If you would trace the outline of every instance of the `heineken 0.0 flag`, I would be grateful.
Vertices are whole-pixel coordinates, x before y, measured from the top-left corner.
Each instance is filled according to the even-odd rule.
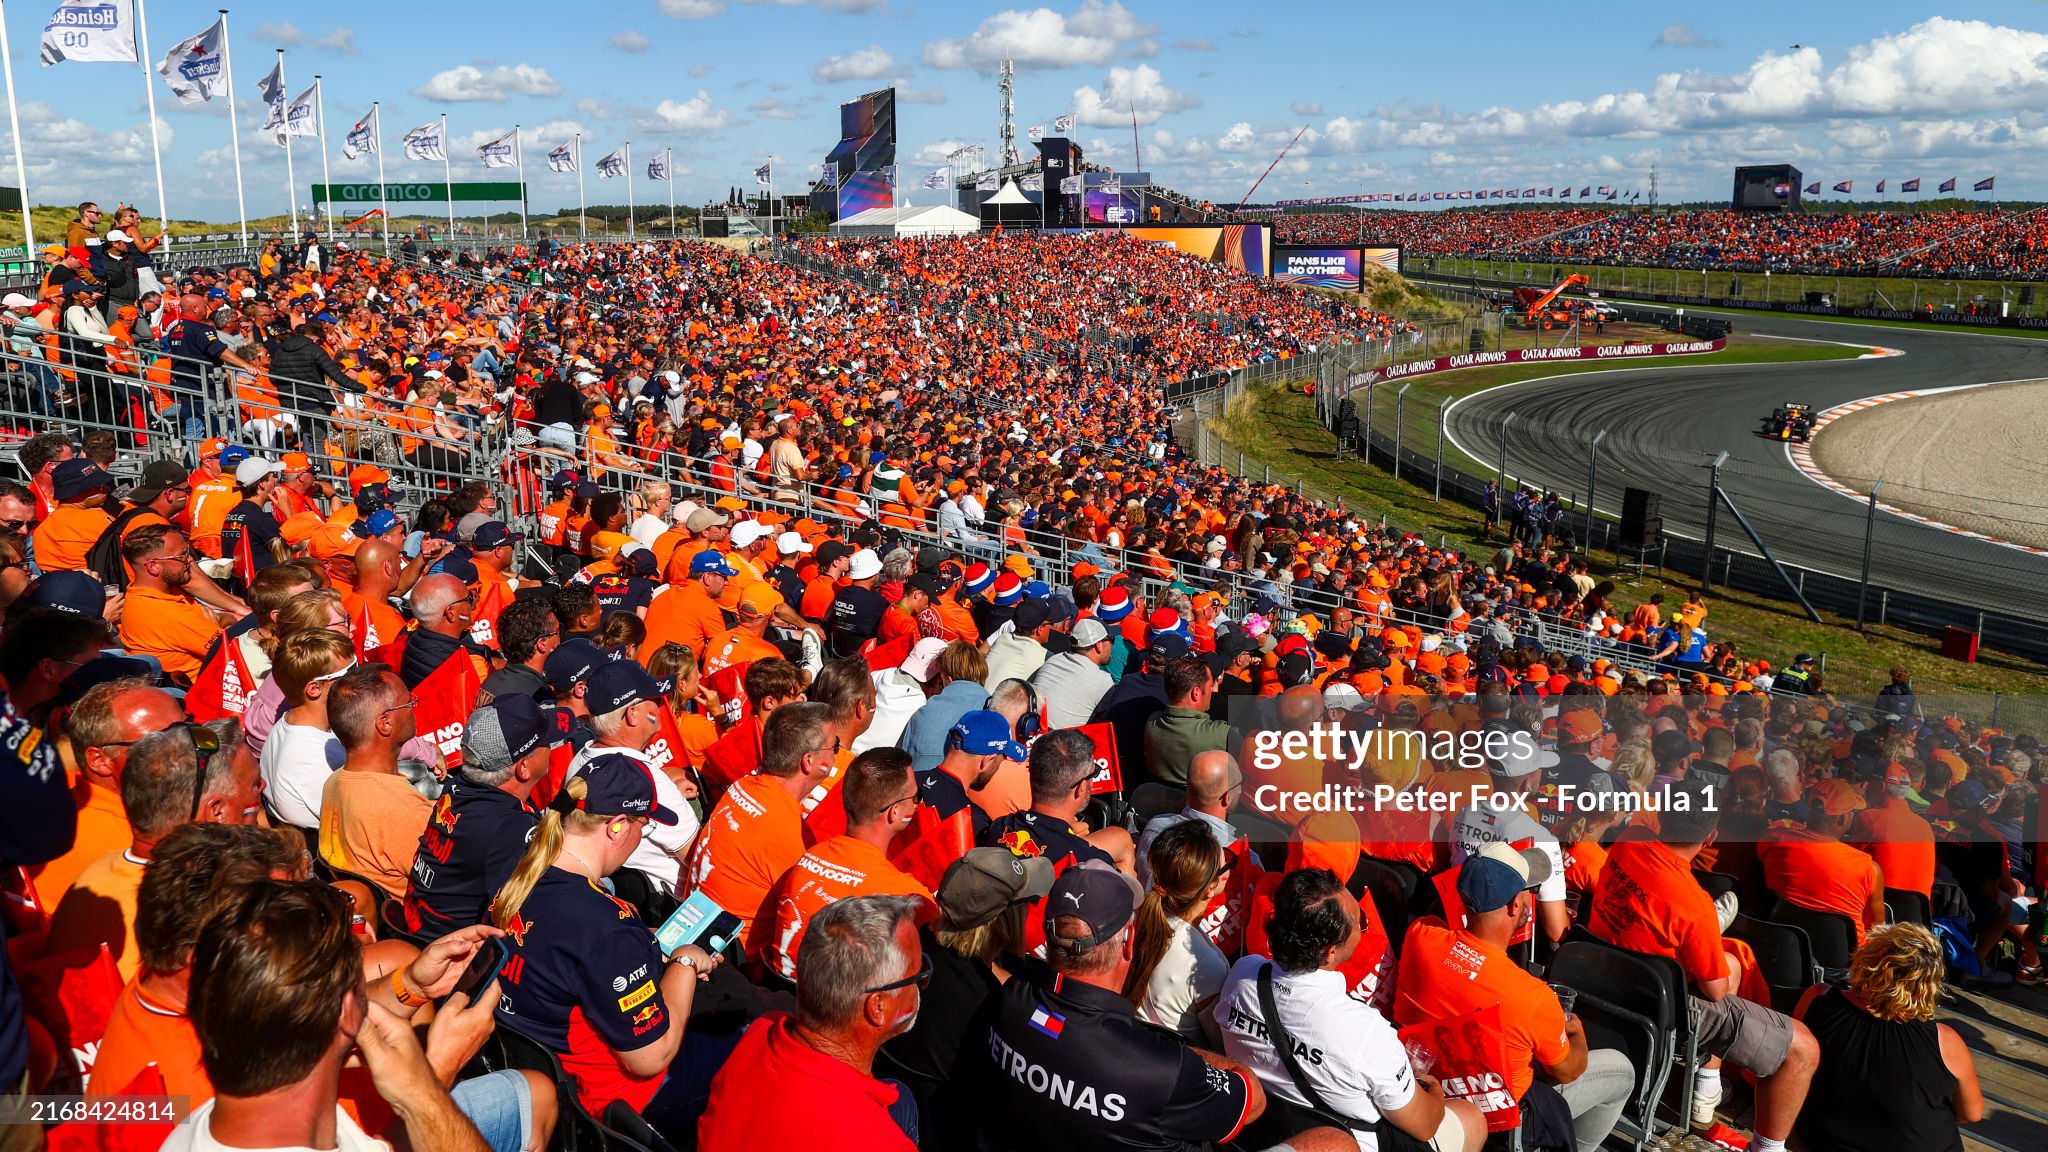
[[[1070,114],[1064,114],[1055,118],[1053,122],[1053,128],[1055,132],[1063,133],[1070,132],[1074,126],[1074,116]]]
[[[446,156],[441,123],[437,121],[414,128],[406,133],[404,139],[404,156],[410,160],[444,160]]]
[[[138,61],[133,0],[64,0],[48,20],[41,38],[40,57],[46,67],[65,61],[96,62],[134,62]]]
[[[597,164],[596,169],[599,175],[604,178],[613,178],[625,175],[627,161],[624,147],[604,156]]]
[[[923,183],[923,188],[941,190],[946,188],[948,183],[948,177],[946,169],[937,169],[928,174]]]
[[[548,164],[551,171],[559,173],[568,173],[577,171],[577,163],[574,150],[570,144],[563,144],[550,150],[548,154]]]
[[[379,151],[375,126],[376,111],[356,122],[347,134],[342,151],[344,158],[352,160],[362,155],[375,153]]]
[[[222,22],[218,21],[208,29],[173,46],[157,68],[181,103],[192,104],[209,101],[224,89],[223,47],[225,32]]]
[[[477,153],[484,168],[507,168],[515,166],[516,160],[515,130],[478,146]]]
[[[998,191],[1000,184],[998,174],[994,172],[986,172],[977,177],[976,185],[977,191],[988,192]]]
[[[670,177],[670,153],[666,149],[663,153],[650,160],[647,169],[649,179],[656,181],[667,181]]]

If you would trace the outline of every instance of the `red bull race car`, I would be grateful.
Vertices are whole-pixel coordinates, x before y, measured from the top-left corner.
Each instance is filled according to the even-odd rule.
[[[1768,439],[1803,443],[1810,442],[1813,429],[1813,416],[1810,405],[1789,403],[1775,409],[1769,417],[1765,418],[1759,434]]]

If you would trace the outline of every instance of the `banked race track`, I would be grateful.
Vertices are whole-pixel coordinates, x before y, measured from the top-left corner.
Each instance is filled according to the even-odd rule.
[[[1743,314],[1734,317],[1739,331],[1751,336],[1894,349],[1903,355],[1829,361],[1686,367],[1662,364],[1525,381],[1477,392],[1452,405],[1447,418],[1449,438],[1490,473],[1499,451],[1502,419],[1513,412],[1506,439],[1506,468],[1510,479],[1584,496],[1591,440],[1600,429],[1598,512],[1618,515],[1624,484],[1660,492],[1665,532],[1697,540],[1705,535],[1709,462],[1725,450],[1721,484],[1781,562],[1855,579],[1861,565],[1866,509],[1863,499],[1824,486],[1796,467],[1786,445],[1756,435],[1763,418],[1786,401],[1810,404],[1816,413],[1861,399],[1894,393],[2048,377],[2048,340]],[[2039,620],[2048,620],[2048,556],[1879,511],[1873,538],[1872,584]],[[1754,548],[1723,507],[1716,526],[1716,546],[1754,553]],[[1868,461],[1844,481],[1861,491],[1884,470],[1882,461]]]

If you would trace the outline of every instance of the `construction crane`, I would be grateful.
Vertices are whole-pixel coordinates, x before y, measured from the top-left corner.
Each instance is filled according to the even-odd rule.
[[[1570,324],[1573,318],[1570,308],[1551,309],[1551,305],[1564,293],[1574,286],[1584,286],[1589,282],[1584,274],[1572,274],[1546,292],[1533,288],[1515,288],[1517,303],[1523,307],[1526,322],[1532,325],[1540,323],[1547,329],[1552,323]]]

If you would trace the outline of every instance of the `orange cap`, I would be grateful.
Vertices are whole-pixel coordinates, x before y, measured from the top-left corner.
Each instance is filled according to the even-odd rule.
[[[1852,785],[1842,779],[1828,779],[1817,782],[1806,791],[1809,804],[1818,806],[1819,810],[1830,816],[1841,816],[1865,809],[1868,805],[1865,796]]]
[[[1599,713],[1591,709],[1575,709],[1564,714],[1559,721],[1558,735],[1560,740],[1571,743],[1586,743],[1598,738],[1605,728]]]
[[[775,608],[785,602],[784,597],[770,584],[764,580],[751,585],[742,594],[736,607],[741,615],[757,618],[771,614]]]
[[[302,452],[290,452],[283,454],[281,460],[286,474],[295,474],[311,470],[313,465],[308,455]]]
[[[287,544],[295,546],[306,542],[320,529],[325,526],[325,519],[317,512],[309,510],[291,515],[280,526],[280,534]]]
[[[609,560],[615,557],[621,547],[633,539],[624,533],[601,531],[592,535],[590,542],[591,552],[594,560]]]
[[[308,555],[316,559],[323,560],[341,556],[354,556],[362,541],[345,527],[324,524],[307,540]]]
[[[349,473],[348,480],[352,491],[359,490],[365,486],[388,482],[391,478],[389,472],[372,463],[365,463],[354,466]]]

